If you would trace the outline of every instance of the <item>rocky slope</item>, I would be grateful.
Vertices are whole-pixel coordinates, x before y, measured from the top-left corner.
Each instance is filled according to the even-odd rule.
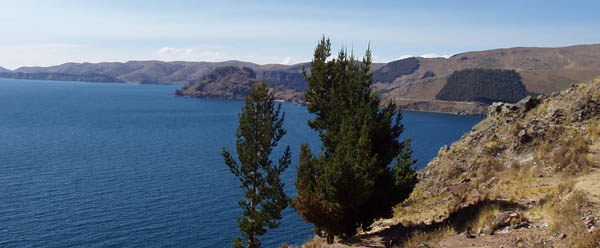
[[[591,84],[574,85],[563,91],[554,93],[549,96],[529,97],[515,104],[495,103],[489,107],[488,117],[475,126],[458,141],[447,147],[442,147],[436,157],[419,173],[420,181],[409,198],[395,209],[396,214],[393,219],[381,220],[375,223],[371,232],[364,233],[354,240],[342,241],[332,247],[362,246],[383,247],[393,244],[397,247],[600,247],[600,79]],[[322,241],[316,239],[306,244],[307,248]]]

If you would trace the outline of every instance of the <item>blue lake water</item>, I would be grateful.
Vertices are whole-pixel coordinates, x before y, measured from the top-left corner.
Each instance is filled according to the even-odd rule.
[[[230,247],[238,232],[235,216],[242,214],[236,203],[242,196],[238,181],[224,164],[220,152],[223,146],[234,152],[235,130],[242,101],[195,99],[170,96],[179,86],[139,85],[0,79],[0,247]],[[483,117],[409,112],[404,112],[405,131],[412,139],[414,154],[421,168],[434,157],[441,146],[457,140]],[[300,144],[308,142],[314,150],[319,149],[318,135],[305,124],[310,117],[305,107],[285,103],[282,107],[286,113],[285,125],[288,132],[281,144],[289,144],[293,152],[293,164],[283,175],[287,193],[293,196],[295,192],[294,184]],[[270,231],[262,239],[264,247],[275,247],[283,243],[300,244],[312,236],[311,228],[291,208],[284,210],[284,218],[280,227]],[[274,155],[280,156],[280,148]]]

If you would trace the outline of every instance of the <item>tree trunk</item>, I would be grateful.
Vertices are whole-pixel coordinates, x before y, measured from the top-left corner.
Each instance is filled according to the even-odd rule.
[[[327,243],[329,244],[333,244],[334,240],[334,235],[330,234],[327,234]]]

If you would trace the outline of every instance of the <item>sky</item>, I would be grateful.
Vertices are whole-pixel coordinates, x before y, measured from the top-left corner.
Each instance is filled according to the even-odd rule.
[[[345,48],[360,56],[370,44],[375,62],[387,62],[410,56],[444,57],[463,52],[521,46],[550,47],[600,43],[600,1],[554,0],[452,1],[448,0],[428,1],[351,1],[267,1],[199,1],[106,0],[102,1],[58,1],[0,0],[0,66],[10,69],[26,66],[48,66],[71,62],[124,62],[132,60],[193,61],[214,61],[239,60],[263,64],[275,63],[290,64],[310,61],[315,46],[323,35],[331,38],[333,50]]]

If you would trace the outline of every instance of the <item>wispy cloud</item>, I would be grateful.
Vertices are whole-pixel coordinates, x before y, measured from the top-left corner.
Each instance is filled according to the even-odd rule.
[[[293,57],[286,57],[279,63],[287,65],[291,64],[292,58]]]
[[[419,57],[428,58],[448,58],[452,55],[441,55],[434,53],[427,53],[429,54],[424,54]]]
[[[435,53],[426,53],[428,54],[416,55],[404,55],[400,56],[395,59],[386,62],[388,62],[404,59],[412,57],[432,58],[448,58],[452,56],[450,55],[442,55]]]
[[[218,61],[229,60],[233,58],[224,55],[217,51],[205,50],[201,50],[189,48],[182,49],[180,48],[166,47],[162,47],[155,52],[156,59],[167,61],[202,61],[213,62]]]
[[[163,47],[155,51],[154,55],[155,59],[166,61],[196,61],[217,62],[231,60],[236,60],[247,61],[262,64],[269,64],[273,63],[284,64],[291,64],[295,62],[291,56],[274,56],[250,54],[244,55],[233,55],[214,49],[185,48]]]

